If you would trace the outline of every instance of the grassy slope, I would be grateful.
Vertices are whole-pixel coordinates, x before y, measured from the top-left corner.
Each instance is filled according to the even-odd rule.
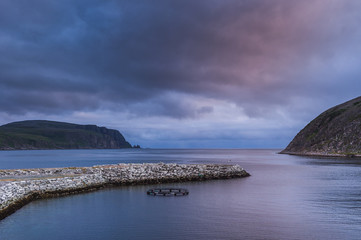
[[[109,139],[110,137],[103,133],[99,132],[101,128],[94,126],[86,125],[79,125],[59,122],[43,121],[26,121],[20,122],[11,123],[6,125],[0,126],[0,148],[19,149],[48,149],[79,148],[107,148],[103,146],[97,147],[95,143],[100,141],[105,138]],[[126,143],[125,141],[124,147],[129,147]]]
[[[287,153],[311,155],[317,154],[324,155],[361,155],[361,97],[359,97],[329,109],[310,122],[305,128],[301,130],[283,152]]]

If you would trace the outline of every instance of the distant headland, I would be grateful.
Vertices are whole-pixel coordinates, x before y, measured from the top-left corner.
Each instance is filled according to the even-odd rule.
[[[81,125],[69,123],[41,120],[29,120],[25,121],[15,122],[0,126],[0,150],[29,150],[52,149],[111,149],[130,148],[132,147],[125,139],[119,131],[103,127],[99,127],[95,125]]]
[[[321,114],[309,123],[305,128],[301,130],[286,148],[280,153],[299,155],[326,156],[336,156],[361,157],[361,97],[359,97],[331,108]]]

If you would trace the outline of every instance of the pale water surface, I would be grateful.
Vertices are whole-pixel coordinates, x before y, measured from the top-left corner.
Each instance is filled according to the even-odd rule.
[[[131,149],[127,150],[67,150],[45,151],[0,151],[0,168],[23,168],[79,166],[90,166],[98,164],[155,162],[175,163],[224,163],[239,164],[252,174],[251,178],[157,185],[162,187],[173,186],[187,188],[191,193],[185,197],[152,197],[146,195],[146,190],[156,186],[131,186],[106,189],[95,192],[32,202],[0,222],[0,240],[37,239],[168,239],[326,239],[361,239],[361,160],[353,159],[319,159],[276,154],[278,150],[168,150]]]

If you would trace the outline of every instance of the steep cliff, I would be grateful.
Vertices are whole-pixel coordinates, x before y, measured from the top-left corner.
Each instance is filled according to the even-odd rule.
[[[336,156],[361,156],[361,97],[359,97],[329,109],[321,114],[300,131],[287,147],[281,153],[301,155],[313,155]]]
[[[40,120],[31,120],[11,123],[1,126],[0,127],[0,150],[9,150],[44,149],[109,149],[130,148],[131,146],[125,139],[119,131],[96,126],[97,125],[80,125],[68,123]]]

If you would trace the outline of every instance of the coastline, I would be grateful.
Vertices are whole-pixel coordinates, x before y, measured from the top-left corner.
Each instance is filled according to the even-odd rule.
[[[238,165],[198,164],[167,164],[161,163],[151,164],[146,163],[142,164],[125,164],[103,165],[87,167],[47,168],[28,169],[0,170],[0,220],[10,215],[20,208],[33,200],[38,199],[54,197],[93,191],[101,188],[113,186],[139,184],[149,184],[192,181],[201,181],[215,179],[221,179],[238,178],[250,176],[251,175]]]
[[[292,152],[282,151],[277,154],[285,154],[299,156],[310,157],[314,157],[331,158],[361,158],[361,155],[359,154],[340,154],[334,153],[330,154],[326,153],[308,152]]]

